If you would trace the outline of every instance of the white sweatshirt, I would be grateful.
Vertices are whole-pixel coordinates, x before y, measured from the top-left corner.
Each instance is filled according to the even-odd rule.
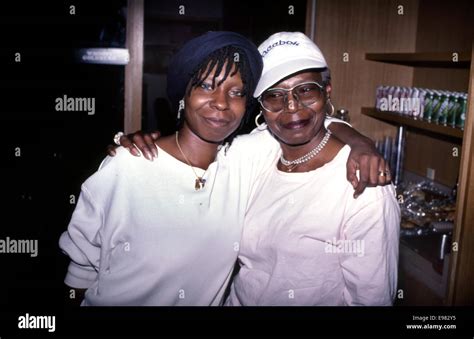
[[[392,185],[367,188],[357,199],[353,199],[353,188],[346,180],[346,163],[350,150],[349,146],[344,146],[333,160],[322,167],[306,173],[287,173],[278,170],[276,166],[280,153],[276,154],[272,166],[261,176],[254,187],[245,221],[241,250],[239,256],[241,268],[233,283],[226,305],[269,305],[290,306],[329,305],[333,306],[352,305],[391,305],[395,296],[397,281],[399,229],[400,211]]]

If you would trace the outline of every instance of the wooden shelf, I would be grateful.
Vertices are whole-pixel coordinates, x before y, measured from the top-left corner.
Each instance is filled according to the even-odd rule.
[[[399,113],[386,111],[379,111],[374,108],[364,107],[362,109],[362,114],[390,123],[398,125],[402,125],[435,134],[449,137],[459,139],[463,139],[463,130],[446,126],[440,125],[422,120],[413,118]]]
[[[431,67],[456,68],[469,68],[471,61],[471,53],[463,51],[458,53],[458,61],[456,62],[452,61],[453,56],[451,52],[435,53],[366,53],[366,58],[367,60],[404,65],[408,66]]]

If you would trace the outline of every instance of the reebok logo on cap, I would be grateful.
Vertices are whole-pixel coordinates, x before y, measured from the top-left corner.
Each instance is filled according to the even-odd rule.
[[[261,56],[264,57],[268,53],[275,47],[283,45],[292,45],[299,46],[299,42],[297,41],[285,41],[279,40],[278,42],[274,43],[266,48],[262,53]]]

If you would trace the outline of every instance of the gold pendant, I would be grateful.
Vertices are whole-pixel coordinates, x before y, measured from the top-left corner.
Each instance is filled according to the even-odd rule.
[[[195,190],[198,190],[203,188],[205,184],[206,180],[201,178],[197,178],[195,181]]]
[[[293,164],[289,166],[288,165],[287,172],[292,172],[294,168],[295,169],[298,165],[297,164]]]

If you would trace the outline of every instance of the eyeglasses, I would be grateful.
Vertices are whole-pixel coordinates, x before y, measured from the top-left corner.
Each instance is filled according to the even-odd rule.
[[[299,84],[290,89],[278,88],[272,88],[265,91],[258,99],[258,100],[265,110],[275,113],[283,111],[288,101],[288,93],[291,92],[297,101],[306,107],[311,105],[321,100],[324,95],[324,87],[316,82],[304,82],[306,83]]]

